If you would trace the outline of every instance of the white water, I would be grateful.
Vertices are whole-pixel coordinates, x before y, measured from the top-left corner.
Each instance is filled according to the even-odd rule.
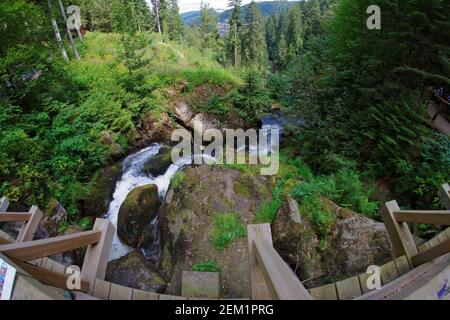
[[[192,157],[186,157],[179,160],[175,163],[171,164],[164,174],[156,177],[152,177],[142,172],[142,168],[149,159],[157,154],[161,146],[160,144],[154,144],[125,158],[122,163],[123,169],[123,173],[121,179],[117,182],[109,208],[106,216],[111,222],[117,230],[118,213],[121,205],[130,191],[139,186],[150,184],[155,184],[158,188],[159,197],[162,202],[167,192],[171,180],[177,171],[192,163]],[[132,249],[121,242],[116,231],[113,241],[109,257],[109,261],[117,259],[129,253]],[[149,220],[149,228],[151,222]]]

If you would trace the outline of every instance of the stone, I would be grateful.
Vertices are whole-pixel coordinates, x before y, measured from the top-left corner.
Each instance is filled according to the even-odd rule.
[[[145,228],[150,228],[150,224],[152,220],[157,214],[159,206],[158,194],[158,190],[157,186],[153,184],[149,184],[134,189],[129,193],[119,209],[118,218],[118,227],[117,229],[118,235],[123,242],[132,247],[138,247],[143,243],[149,244],[148,239],[144,239],[143,237]],[[144,233],[149,236],[150,236],[150,233]]]
[[[182,276],[182,296],[186,297],[201,298],[215,299],[219,299],[220,295],[220,274],[216,272],[203,272],[183,271]]]
[[[166,290],[167,283],[157,270],[154,265],[146,260],[140,253],[135,250],[128,254],[116,260],[111,261],[108,263],[105,280],[131,288],[160,293],[162,293]]]
[[[171,152],[173,148],[162,146],[159,150],[157,154],[149,159],[144,165],[142,172],[152,175],[154,177],[164,174],[172,163]]]

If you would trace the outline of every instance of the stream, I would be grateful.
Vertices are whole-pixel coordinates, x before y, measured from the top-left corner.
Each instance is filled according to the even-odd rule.
[[[172,163],[163,175],[153,177],[141,171],[146,162],[157,154],[162,144],[155,143],[128,156],[123,160],[122,165],[123,172],[121,177],[116,184],[106,217],[114,226],[117,230],[118,215],[120,207],[126,198],[129,192],[134,188],[148,184],[155,184],[158,188],[159,199],[162,203],[167,192],[171,180],[177,171],[192,163],[192,157],[186,157],[181,159],[176,163]],[[270,129],[278,129],[282,133],[282,128],[286,123],[283,117],[275,114],[261,116],[262,129],[269,129],[266,136],[270,143]],[[109,257],[109,261],[117,259],[131,252],[133,249],[122,243],[116,232],[113,241]],[[148,259],[160,253],[159,243],[156,243],[149,248],[142,249],[143,255]],[[154,233],[158,232],[157,225],[157,217],[153,221],[149,221],[149,225]],[[247,148],[249,152],[257,152],[258,146],[249,145]],[[153,239],[157,239],[157,235],[155,234]],[[271,149],[271,145],[267,147]]]

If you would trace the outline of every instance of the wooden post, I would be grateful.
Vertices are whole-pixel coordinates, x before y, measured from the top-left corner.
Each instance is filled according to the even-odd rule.
[[[450,210],[450,185],[447,183],[446,183],[442,185],[439,191],[439,196],[444,204],[446,208],[446,209]]]
[[[37,228],[43,216],[42,212],[41,212],[37,206],[32,206],[29,212],[31,215],[31,217],[29,221],[25,222],[15,242],[19,242],[32,241]]]
[[[272,238],[271,233],[270,224],[257,224],[253,225],[247,225],[248,246],[249,264],[251,287],[251,295],[252,299],[257,300],[261,300],[276,299],[276,293],[270,288],[266,282],[263,269],[261,267],[258,262],[255,250],[254,240],[257,238],[260,238],[272,245]]]
[[[400,257],[405,254],[410,262],[410,258],[418,253],[417,248],[412,235],[406,222],[397,222],[394,216],[394,211],[400,211],[400,208],[395,200],[393,201],[387,202],[382,206],[381,211],[381,216],[383,220],[385,225],[396,256],[396,257]]]
[[[89,293],[93,292],[95,281],[97,279],[104,280],[110,251],[115,230],[113,225],[106,219],[101,219],[97,218],[94,225],[93,230],[97,231],[101,231],[101,236],[99,242],[89,246],[86,252],[81,272],[81,279],[90,283]]]

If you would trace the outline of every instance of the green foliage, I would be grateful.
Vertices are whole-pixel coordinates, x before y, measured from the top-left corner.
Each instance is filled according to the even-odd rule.
[[[185,176],[183,172],[184,171],[177,171],[171,181],[171,186],[175,189],[179,187],[183,182]]]
[[[239,214],[229,213],[227,214],[216,214],[213,218],[213,227],[211,236],[213,245],[218,249],[221,250],[225,249],[234,239],[246,236],[246,229],[244,225],[239,221]]]
[[[258,68],[265,65],[267,60],[267,54],[264,30],[264,22],[261,13],[253,0],[249,5],[248,10],[245,16],[243,24],[243,30],[241,36],[242,63],[248,67],[254,67]]]
[[[194,264],[191,269],[192,271],[201,272],[220,272],[223,270],[222,269],[216,262],[209,260],[205,260]]]
[[[88,230],[92,229],[92,225],[91,221],[88,217],[84,217],[77,221],[78,226],[79,226],[84,230]]]

